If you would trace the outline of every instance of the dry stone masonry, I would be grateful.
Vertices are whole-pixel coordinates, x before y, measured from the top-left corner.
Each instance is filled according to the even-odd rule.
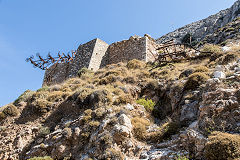
[[[157,52],[158,45],[153,38],[146,34],[144,37],[132,36],[129,40],[125,40],[108,45],[107,43],[99,39],[98,38],[79,46],[77,53],[73,61],[69,63],[63,63],[55,64],[46,70],[44,78],[43,85],[50,85],[63,82],[65,80],[72,77],[76,77],[79,70],[83,68],[87,68],[87,69],[95,71],[105,66],[110,64],[114,64],[120,62],[128,62],[129,60],[136,59],[141,60],[147,62],[154,61],[154,56]]]

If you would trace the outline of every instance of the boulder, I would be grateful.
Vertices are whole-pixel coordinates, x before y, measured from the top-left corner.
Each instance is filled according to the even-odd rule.
[[[187,104],[186,104],[182,107],[180,119],[181,122],[187,122],[192,121],[197,119],[198,103],[199,102],[195,101],[194,102]]]
[[[130,111],[134,110],[134,106],[128,103],[125,107],[125,109],[130,110]]]
[[[122,125],[130,129],[132,129],[132,126],[131,121],[125,114],[121,114],[118,119],[120,125]]]
[[[226,78],[226,76],[224,72],[220,71],[215,71],[213,74],[214,78],[220,78],[221,79]]]

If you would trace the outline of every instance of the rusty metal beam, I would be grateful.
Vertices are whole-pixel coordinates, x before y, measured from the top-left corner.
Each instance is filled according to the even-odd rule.
[[[64,62],[68,63],[70,62],[74,59],[76,52],[77,51],[72,51],[72,56],[68,54],[66,56],[64,53],[60,54],[60,52],[58,52],[56,57],[51,56],[49,52],[47,58],[43,58],[38,52],[36,55],[37,59],[35,60],[34,61],[34,56],[30,56],[30,57],[26,59],[26,61],[31,63],[32,65],[33,63],[33,66],[41,69],[44,70],[48,69],[49,67],[50,66],[57,63],[66,63]]]

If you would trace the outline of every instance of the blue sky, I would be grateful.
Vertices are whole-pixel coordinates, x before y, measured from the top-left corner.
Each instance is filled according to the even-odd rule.
[[[142,36],[146,33],[150,34],[153,38],[157,38],[184,25],[207,17],[231,6],[236,0],[157,0],[64,0],[0,0],[0,106],[4,105],[13,101],[22,93],[28,89],[35,90],[41,87],[44,73],[41,69],[34,68],[29,64],[24,61],[28,56],[33,55],[38,52],[42,55],[47,55],[48,52],[55,53],[59,51],[66,52],[77,48],[79,44],[87,42],[97,37],[105,41],[110,44],[116,41],[120,41],[124,39],[128,39],[131,35],[138,35]]]

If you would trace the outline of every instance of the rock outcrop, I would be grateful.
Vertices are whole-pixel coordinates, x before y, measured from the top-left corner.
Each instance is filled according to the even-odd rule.
[[[229,159],[239,159],[240,138],[240,50],[239,39],[235,36],[236,40],[227,45],[218,46],[209,44],[203,47],[204,52],[199,50],[201,56],[187,59],[163,65],[155,63],[149,63],[135,59],[127,62],[108,65],[95,72],[86,69],[80,73],[78,77],[68,79],[60,84],[45,86],[35,91],[27,90],[14,102],[0,108],[0,160],[32,160],[36,159],[51,160],[55,159],[60,160],[89,160],[93,159],[106,160],[157,160],[189,159],[204,160]],[[181,34],[193,29],[197,37],[201,30],[196,29],[196,25],[201,28],[206,25],[213,25],[205,30],[207,35],[219,25],[228,22],[239,14],[239,0],[233,7],[207,19],[194,24],[188,29],[180,29]],[[216,33],[210,41],[220,36],[226,32]],[[171,33],[159,41],[164,41],[175,32]],[[231,24],[238,24],[239,19],[235,19]],[[139,37],[131,37],[132,41],[139,40]],[[215,25],[211,24],[216,17]],[[147,34],[144,38],[150,38]],[[181,38],[174,35],[173,38]],[[219,16],[223,16],[221,21]]]
[[[158,39],[157,38],[157,43],[163,43],[170,40],[174,39],[178,41],[181,41],[184,36],[189,33],[192,34],[194,40],[200,41],[203,40],[206,36],[210,36],[212,34],[220,28],[223,27],[230,22],[231,22],[237,17],[239,17],[240,13],[240,2],[239,0],[234,3],[234,4],[231,8],[224,10],[223,10],[216,14],[208,17],[208,18],[192,23],[178,29],[163,36]]]

